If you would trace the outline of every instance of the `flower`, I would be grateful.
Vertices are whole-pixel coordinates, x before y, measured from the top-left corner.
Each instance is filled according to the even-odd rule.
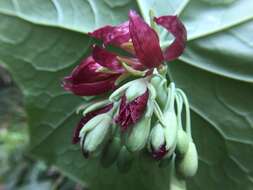
[[[63,82],[63,86],[65,90],[70,91],[77,95],[82,96],[88,96],[99,95],[115,88],[115,82],[120,75],[124,72],[124,69],[121,67],[116,59],[116,55],[107,51],[104,49],[94,45],[92,55],[83,60],[72,72],[70,76],[65,77]]]
[[[117,26],[106,26],[98,29],[93,32],[89,33],[90,36],[103,40],[105,45],[112,44],[120,47],[133,54],[134,58],[140,63],[147,69],[152,69],[161,65],[163,61],[171,61],[175,59],[181,55],[185,47],[186,39],[187,39],[186,30],[184,26],[177,16],[163,16],[154,18],[154,22],[159,25],[167,29],[175,38],[172,44],[163,51],[162,50],[159,44],[159,38],[155,30],[148,25],[134,10],[130,10],[129,15],[129,20]],[[126,59],[124,60],[128,63]]]
[[[103,41],[103,46],[93,45],[91,55],[81,61],[81,63],[74,69],[70,75],[64,78],[63,83],[64,88],[78,96],[93,96],[100,95],[109,91],[113,90],[109,97],[109,93],[105,94],[102,101],[94,102],[87,107],[79,107],[78,112],[83,110],[83,116],[74,130],[72,140],[73,145],[80,142],[83,155],[87,158],[91,156],[102,155],[102,165],[106,167],[110,165],[117,160],[117,165],[120,171],[125,171],[130,168],[129,166],[133,157],[130,153],[138,152],[147,147],[153,158],[159,161],[171,158],[171,155],[176,154],[176,159],[180,159],[178,163],[181,164],[179,169],[185,168],[193,154],[195,159],[194,163],[197,164],[197,154],[193,147],[189,152],[189,140],[181,125],[181,115],[183,104],[185,104],[186,111],[187,131],[190,131],[189,119],[189,110],[187,100],[180,89],[176,89],[175,85],[172,81],[169,86],[166,76],[167,67],[163,65],[165,61],[173,61],[182,54],[187,40],[186,29],[177,16],[164,16],[151,18],[151,28],[135,11],[131,10],[128,15],[129,20],[117,26],[113,26],[107,25],[88,34]],[[174,36],[174,41],[167,47],[161,47],[155,25],[163,27]],[[124,50],[129,53],[123,55],[106,50],[108,45],[113,45]],[[186,176],[191,176],[196,173],[196,167],[190,167],[184,171]],[[178,105],[175,109],[175,101]],[[167,41],[162,44],[168,44]]]
[[[116,123],[120,125],[122,130],[124,131],[128,129],[129,126],[135,124],[142,116],[146,108],[147,103],[149,95],[149,93],[147,89],[146,92],[141,95],[137,97],[133,100],[129,102],[127,102],[127,98],[126,95],[123,95],[123,97],[121,99],[120,105],[119,112],[115,120]]]
[[[77,144],[80,140],[79,134],[81,130],[88,121],[89,121],[96,116],[107,112],[111,110],[113,106],[113,104],[108,104],[110,105],[107,105],[103,107],[96,110],[92,111],[88,113],[83,117],[81,119],[78,124],[74,130],[72,138],[72,142],[73,144]]]

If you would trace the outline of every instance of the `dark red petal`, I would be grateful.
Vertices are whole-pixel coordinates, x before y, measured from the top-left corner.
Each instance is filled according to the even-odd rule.
[[[124,70],[120,63],[119,63],[117,59],[117,55],[113,53],[106,51],[105,49],[95,45],[93,48],[92,55],[95,61],[100,64],[100,65],[118,73],[120,73],[124,72]]]
[[[168,150],[166,150],[166,145],[164,144],[158,149],[160,150],[154,150],[153,147],[151,147],[152,151],[152,157],[157,160],[160,160],[167,154]]]
[[[129,105],[132,121],[133,119],[133,123],[136,123],[140,118],[145,110],[146,108],[147,103],[149,95],[148,91],[147,90],[144,94],[136,98],[136,99],[129,103]]]
[[[83,60],[82,60],[80,64],[74,68],[70,76],[65,77],[64,80],[66,82],[70,82],[74,84],[79,84],[85,82],[90,83],[88,82],[92,82],[104,80],[111,76],[110,74],[102,73],[98,73],[96,70],[102,67],[97,63],[96,64],[95,60],[90,56]]]
[[[174,60],[182,54],[185,47],[186,42],[187,38],[187,34],[186,29],[182,22],[181,22],[177,16],[160,16],[162,17],[154,18],[154,20],[157,24],[162,26],[165,28],[174,35],[175,39],[173,43],[165,50],[164,55],[165,60],[170,61]]]
[[[161,63],[163,60],[163,56],[162,51],[159,44],[159,38],[155,31],[146,23],[143,20],[135,11],[130,11],[129,14],[129,26],[130,34],[135,51],[136,55],[142,64],[144,64],[147,68],[151,68],[158,67]]]
[[[145,92],[145,93],[140,96],[136,98],[132,101],[128,103],[126,101],[126,96],[124,95],[121,99],[120,108],[119,113],[115,120],[115,122],[121,126],[122,131],[126,131],[127,130],[129,126],[134,124],[140,119],[144,112],[145,111],[149,95],[148,91]]]
[[[112,44],[120,46],[123,43],[128,42],[130,38],[129,29],[129,22],[127,21],[117,26],[106,26],[98,29],[91,33],[89,33],[90,36],[103,40],[104,44]]]
[[[73,92],[75,95],[84,96],[90,96],[99,95],[109,91],[115,88],[115,81],[119,75],[113,75],[113,76],[105,80],[91,83],[86,83],[74,84],[65,80],[63,83],[63,86],[65,90]]]
[[[75,128],[73,132],[72,141],[73,144],[75,144],[79,142],[80,141],[79,134],[84,125],[91,119],[97,115],[108,112],[113,106],[113,104],[110,104],[106,106],[97,110],[95,110],[85,115],[87,116],[82,117],[78,124]]]

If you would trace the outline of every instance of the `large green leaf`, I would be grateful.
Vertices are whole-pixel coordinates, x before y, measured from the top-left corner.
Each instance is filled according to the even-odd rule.
[[[106,0],[102,1],[82,0],[69,1],[65,0],[12,0],[0,1],[0,62],[7,66],[24,93],[30,126],[31,142],[31,151],[33,155],[55,165],[71,177],[89,186],[93,189],[137,189],[150,190],[157,189],[162,190],[168,189],[168,176],[167,168],[160,169],[154,162],[144,157],[137,158],[131,171],[127,174],[119,174],[115,166],[109,169],[103,169],[97,160],[84,160],[79,151],[79,147],[70,144],[70,136],[78,118],[74,113],[76,108],[83,100],[63,91],[59,84],[61,80],[83,57],[89,53],[88,49],[92,42],[84,33],[105,24],[117,24],[126,19],[129,8],[136,9],[136,2],[128,0]],[[253,166],[251,162],[253,145],[252,136],[253,116],[251,96],[253,92],[252,78],[253,74],[253,55],[252,36],[250,32],[253,28],[253,5],[246,0],[223,1],[219,0],[176,0],[139,0],[137,4],[145,19],[148,19],[148,11],[151,7],[157,15],[170,14],[180,14],[187,27],[189,39],[185,53],[178,61],[170,64],[170,77],[189,95],[193,117],[193,131],[200,155],[200,168],[198,174],[193,180],[189,180],[189,189],[194,190],[198,189],[217,190],[229,189],[238,190],[244,189],[251,190],[253,186]]]

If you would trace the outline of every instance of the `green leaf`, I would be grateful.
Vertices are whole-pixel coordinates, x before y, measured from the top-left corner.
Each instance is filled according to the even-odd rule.
[[[167,190],[169,186],[168,173],[167,168],[160,169],[153,161],[146,157],[138,157],[131,171],[127,174],[119,174],[115,166],[104,170],[96,160],[86,160],[82,157],[78,146],[73,146],[70,142],[73,129],[80,118],[75,114],[75,110],[84,100],[71,94],[64,92],[60,85],[61,81],[82,58],[89,54],[89,47],[93,42],[85,33],[106,24],[117,24],[127,19],[127,13],[130,8],[137,9],[135,1],[125,0],[106,0],[102,1],[80,0],[71,1],[57,0],[8,0],[0,2],[0,64],[5,64],[25,95],[26,108],[29,118],[31,142],[31,151],[34,157],[40,158],[55,165],[66,174],[93,189],[120,189]],[[149,8],[153,8],[156,15],[173,14],[180,14],[188,30],[188,40],[186,52],[178,60],[170,64],[169,74],[176,84],[185,90],[190,99],[193,117],[193,133],[200,156],[200,166],[198,174],[193,180],[189,180],[188,189],[193,190],[219,190],[228,189],[239,190],[243,189],[250,190],[253,184],[253,165],[251,161],[253,145],[252,136],[253,117],[251,96],[253,91],[252,79],[253,73],[253,49],[251,32],[253,28],[253,5],[246,0],[223,1],[199,0],[188,1],[158,0],[143,1],[139,0],[136,4],[147,21]],[[167,34],[162,32],[164,36],[163,40],[167,40]]]

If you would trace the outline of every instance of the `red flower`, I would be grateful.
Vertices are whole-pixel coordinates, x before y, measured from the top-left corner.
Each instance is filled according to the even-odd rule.
[[[121,99],[120,107],[118,116],[116,117],[115,122],[120,125],[122,130],[124,131],[127,130],[130,125],[134,124],[140,119],[144,112],[145,111],[149,95],[148,90],[145,93],[131,101],[127,103],[126,96],[124,95]]]
[[[129,13],[129,21],[123,23],[117,26],[106,26],[96,30],[89,35],[102,40],[106,46],[108,44],[113,44],[119,46],[124,49],[133,53],[136,58],[138,58],[138,61],[147,68],[150,69],[157,67],[164,61],[171,61],[175,59],[182,54],[183,50],[184,50],[187,36],[186,35],[186,29],[177,16],[164,16],[153,19],[159,25],[163,26],[170,32],[174,35],[175,39],[171,46],[170,46],[163,52],[159,44],[159,38],[157,34],[136,12],[131,10]]]
[[[113,105],[114,104],[110,104],[102,108],[95,110],[91,112],[90,112],[83,117],[82,118],[79,122],[75,129],[74,130],[72,138],[72,143],[75,144],[79,142],[80,141],[79,134],[84,125],[90,120],[94,117],[100,114],[106,113],[107,112],[112,109]]]
[[[115,81],[124,70],[119,64],[116,58],[116,55],[105,50],[97,46],[93,47],[93,56],[90,56],[82,61],[80,65],[79,65],[72,71],[71,75],[64,78],[63,85],[65,89],[72,92],[77,95],[82,96],[89,96],[98,95],[109,91],[115,88]],[[103,72],[98,70],[104,67],[112,72]]]

